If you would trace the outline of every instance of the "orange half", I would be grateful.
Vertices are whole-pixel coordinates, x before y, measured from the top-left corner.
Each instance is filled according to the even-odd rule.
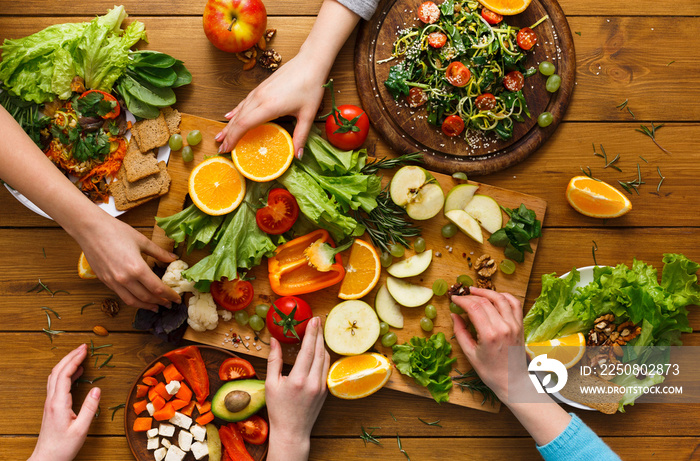
[[[369,243],[363,240],[355,239],[351,249],[347,264],[345,268],[346,272],[345,276],[341,284],[338,296],[339,298],[348,300],[361,298],[367,295],[378,283],[381,272],[381,267],[379,255],[375,248]]]
[[[527,354],[532,359],[542,354],[547,354],[547,358],[553,358],[563,363],[567,369],[573,367],[583,356],[585,352],[585,337],[581,332],[567,336],[547,341],[529,343],[525,346]]]
[[[195,167],[189,178],[189,194],[194,204],[201,210],[210,215],[223,215],[235,210],[243,200],[246,190],[245,180],[238,171],[233,163],[224,157],[214,157],[204,161]]]
[[[284,128],[274,123],[266,123],[250,130],[240,139],[231,153],[232,159],[241,174],[252,181],[261,182],[271,181],[282,175],[290,166],[294,157],[294,148],[292,138]]]
[[[607,183],[595,180],[585,176],[577,176],[572,178],[567,187],[566,192],[566,197],[570,205],[577,211],[587,216],[599,218],[613,218],[621,216],[628,212],[632,209],[632,205],[629,199],[621,192]]]
[[[329,391],[332,395],[344,399],[357,399],[369,396],[383,387],[390,378],[392,370],[391,364],[385,356],[374,352],[341,358],[330,367],[327,382]]]
[[[532,0],[478,0],[485,7],[501,15],[513,15],[521,13],[528,7]]]
[[[86,258],[83,252],[81,252],[78,263],[78,274],[80,278],[85,279],[97,279],[97,276],[91,267]]]

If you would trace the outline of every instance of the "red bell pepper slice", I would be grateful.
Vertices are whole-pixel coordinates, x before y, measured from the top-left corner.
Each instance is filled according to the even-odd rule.
[[[247,450],[242,436],[238,431],[234,424],[230,424],[226,426],[222,426],[219,430],[219,434],[225,455],[228,455],[232,460],[243,461],[254,461],[253,459]]]
[[[187,347],[168,352],[165,355],[182,375],[195,395],[196,399],[200,404],[204,403],[209,394],[209,378],[205,363],[197,346],[187,346]]]

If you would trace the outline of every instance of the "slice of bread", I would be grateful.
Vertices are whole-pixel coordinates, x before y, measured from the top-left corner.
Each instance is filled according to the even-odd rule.
[[[126,196],[126,193],[123,180],[114,180],[109,186],[111,195],[115,198],[115,206],[117,210],[122,211],[126,211],[137,206],[147,202],[153,197],[143,199],[136,201],[129,201]]]
[[[170,134],[162,111],[156,119],[146,119],[135,123],[131,129],[132,135],[136,140],[138,147],[141,152],[146,152],[164,145],[168,142]]]
[[[167,106],[169,107],[163,107],[161,110],[164,116],[170,134],[179,134],[181,131],[179,126],[181,119],[181,115],[178,110],[171,108],[173,107]]]
[[[568,372],[568,379],[566,385],[560,392],[563,397],[576,402],[596,409],[605,414],[612,414],[617,413],[619,402],[624,393],[612,392],[606,392],[611,389],[621,391],[622,387],[593,375],[584,376],[579,373],[578,367],[572,367]],[[580,390],[583,387],[600,389],[600,393],[589,392],[585,393]]]
[[[124,185],[126,198],[130,201],[137,201],[146,198],[158,195],[163,195],[169,189],[170,181],[170,177],[166,168],[165,162],[158,162],[159,171],[157,174],[149,176],[134,182],[125,182]]]
[[[160,171],[155,155],[151,153],[142,154],[138,149],[132,149],[131,146],[136,144],[135,142],[130,144],[129,148],[126,153],[123,162],[126,178],[130,182],[134,182],[149,176],[156,174]]]

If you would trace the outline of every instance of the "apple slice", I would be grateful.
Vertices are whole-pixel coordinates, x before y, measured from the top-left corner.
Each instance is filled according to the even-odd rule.
[[[482,244],[483,240],[482,232],[478,222],[464,210],[452,210],[445,214],[445,215],[450,221],[457,225],[460,230],[479,243]]]
[[[390,276],[387,279],[387,288],[392,297],[400,304],[407,307],[417,307],[427,303],[432,298],[433,294],[432,289],[410,283],[404,280],[397,279]]]
[[[410,257],[406,259],[393,264],[387,268],[387,272],[391,275],[398,278],[404,278],[418,275],[425,271],[429,266],[432,260],[433,253],[432,250],[427,250]]]
[[[491,197],[484,195],[478,194],[473,196],[472,200],[463,209],[472,217],[478,221],[481,226],[490,233],[494,233],[501,228],[503,223],[502,218],[502,212],[497,202]]]
[[[357,300],[349,300],[338,304],[328,314],[325,322],[324,335],[326,343],[331,350],[340,355],[358,355],[364,353],[373,346],[379,337],[380,329],[380,323],[376,313],[367,303]]]
[[[445,214],[450,211],[455,209],[459,209],[463,210],[472,199],[478,188],[478,186],[470,184],[461,184],[452,188],[448,193],[445,200],[444,209]]]
[[[390,186],[390,195],[393,202],[398,205],[406,209],[408,216],[415,220],[424,220],[429,219],[438,214],[444,203],[445,198],[442,189],[435,181],[433,176],[423,168],[416,166],[405,166],[398,170],[392,179]]]
[[[404,324],[404,318],[399,305],[396,302],[387,289],[386,285],[382,285],[378,291],[375,300],[375,307],[378,317],[392,327],[399,328],[403,328]]]

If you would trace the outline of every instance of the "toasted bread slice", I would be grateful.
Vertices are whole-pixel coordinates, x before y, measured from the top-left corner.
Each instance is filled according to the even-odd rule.
[[[114,180],[110,185],[110,191],[115,200],[115,206],[117,210],[122,211],[126,211],[137,206],[142,204],[148,202],[152,197],[147,198],[136,201],[129,201],[126,196],[126,192],[123,180]]]
[[[123,166],[125,171],[126,179],[130,182],[134,182],[144,178],[158,173],[160,170],[158,163],[154,154],[149,152],[149,153],[142,154],[138,149],[132,149],[130,146],[136,142],[131,143],[123,161]]]
[[[126,197],[129,201],[136,201],[141,199],[158,195],[163,195],[169,189],[170,181],[170,177],[166,168],[165,162],[158,162],[159,171],[157,174],[149,176],[134,182],[124,182]]]
[[[156,119],[146,119],[135,123],[132,128],[132,135],[136,140],[138,147],[141,152],[146,152],[164,145],[168,142],[170,134],[162,111]]]
[[[578,367],[572,367],[568,372],[568,379],[566,385],[559,393],[568,399],[587,406],[594,408],[603,413],[608,414],[612,414],[617,413],[619,402],[623,394],[616,392],[608,392],[609,389],[621,390],[622,387],[593,375],[584,376],[579,373]],[[585,393],[581,391],[582,387],[599,389],[601,393],[595,393],[592,391]]]
[[[164,116],[170,134],[179,134],[181,131],[179,126],[181,119],[181,115],[179,111],[169,106],[167,107],[163,107],[161,110]]]

